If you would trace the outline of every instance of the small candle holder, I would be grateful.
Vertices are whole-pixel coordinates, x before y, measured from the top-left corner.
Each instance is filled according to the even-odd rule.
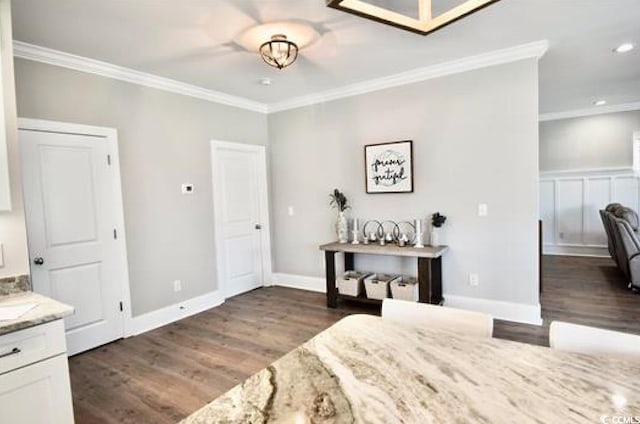
[[[358,234],[359,232],[357,228],[354,228],[353,232],[352,230],[353,235],[353,239],[352,243],[353,245],[357,245],[360,244],[359,240],[359,236]],[[366,239],[365,240],[366,242]]]

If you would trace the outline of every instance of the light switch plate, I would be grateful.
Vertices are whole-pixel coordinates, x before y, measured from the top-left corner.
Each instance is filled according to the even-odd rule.
[[[0,267],[4,267],[4,255],[3,244],[4,243],[0,242]]]
[[[294,208],[293,206],[289,206],[287,210],[288,211],[288,215],[290,216],[294,216]]]
[[[469,284],[472,286],[478,286],[479,284],[479,275],[474,273],[470,273],[472,274],[469,274]]]

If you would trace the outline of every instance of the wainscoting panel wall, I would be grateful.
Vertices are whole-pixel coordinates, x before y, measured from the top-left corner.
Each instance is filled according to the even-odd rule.
[[[606,235],[598,212],[609,203],[618,202],[638,211],[640,198],[640,180],[631,168],[619,169],[585,170],[540,173],[540,218],[543,222],[543,254],[602,256],[608,256]]]

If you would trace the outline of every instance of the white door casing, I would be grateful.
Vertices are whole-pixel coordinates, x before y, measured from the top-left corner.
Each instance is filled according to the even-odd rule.
[[[220,289],[226,298],[251,290],[269,283],[271,279],[271,262],[268,205],[268,195],[265,146],[247,145],[248,144],[211,141],[214,215],[217,272]]]
[[[125,237],[116,135],[115,130],[32,120],[19,120],[19,139],[21,151],[24,196],[33,290],[74,306],[75,314],[65,319],[68,351],[71,355],[129,335],[130,307]]]

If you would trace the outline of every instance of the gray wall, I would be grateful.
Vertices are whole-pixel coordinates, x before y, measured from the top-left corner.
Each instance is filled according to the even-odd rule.
[[[15,99],[14,73],[12,47],[12,36],[10,0],[1,0],[0,5],[0,31],[2,78],[2,99],[4,103],[5,125],[9,169],[10,177],[10,186],[12,207],[11,211],[0,212],[0,240],[3,244],[4,266],[0,268],[0,278],[21,275],[29,273],[29,263],[27,251],[27,241],[23,205],[19,155],[17,140],[16,104]]]
[[[640,131],[640,111],[625,112],[599,115],[568,119],[540,122],[540,171],[572,170],[606,168],[631,167],[633,163],[633,131]]]
[[[216,289],[209,140],[213,139],[260,144],[267,144],[267,123],[265,115],[58,67],[17,59],[15,67],[18,116],[117,128],[118,129],[133,313],[137,315],[212,291]],[[186,182],[195,184],[195,195],[185,196],[180,195],[180,184]],[[171,282],[181,278],[183,291],[175,294]]]
[[[444,289],[445,293],[537,305],[538,301],[537,219],[538,173],[538,85],[537,62],[532,59],[456,75],[269,115],[269,136],[272,179],[271,191],[275,272],[315,276],[323,276],[323,258],[318,249],[318,244],[336,239],[332,228],[336,214],[328,207],[328,193],[335,187],[343,189],[353,205],[352,215],[362,218],[393,219],[425,218],[437,210],[450,217],[443,234],[451,249],[444,259]],[[415,192],[411,194],[366,195],[364,189],[363,148],[365,144],[405,139],[414,140]],[[477,217],[477,207],[481,201],[489,205],[489,216]],[[467,282],[470,272],[479,273],[480,285],[472,288]],[[287,206],[294,206],[295,216],[287,216]]]

